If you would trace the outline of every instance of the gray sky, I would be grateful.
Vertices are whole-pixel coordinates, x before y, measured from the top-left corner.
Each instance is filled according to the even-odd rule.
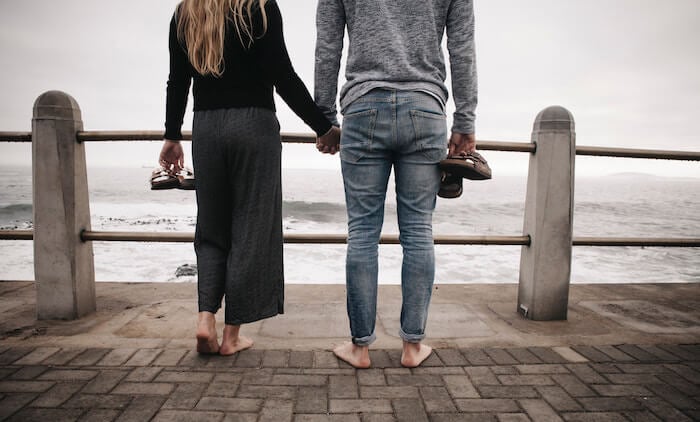
[[[475,0],[477,56],[480,95],[476,126],[478,139],[528,141],[535,116],[544,107],[555,104],[567,107],[576,119],[578,144],[700,151],[700,138],[695,130],[700,113],[700,0],[671,0],[664,2],[645,0]],[[168,66],[167,41],[168,22],[178,0],[118,0],[0,0],[0,94],[0,131],[29,131],[34,98],[46,90],[57,89],[70,93],[80,105],[86,130],[162,130]],[[285,35],[294,66],[311,91],[313,80],[313,64],[315,0],[278,0],[285,20]],[[578,158],[577,172],[588,175],[632,171],[700,177],[700,164],[622,159]],[[89,165],[155,165],[160,143],[138,144],[88,145]],[[284,167],[338,168],[338,158],[318,155],[312,146],[285,146]],[[496,174],[523,174],[528,160],[524,154],[486,153]],[[0,164],[30,163],[30,146],[0,144]],[[278,99],[278,113],[283,131],[311,133],[309,129]],[[185,129],[191,128],[191,112],[187,112]]]

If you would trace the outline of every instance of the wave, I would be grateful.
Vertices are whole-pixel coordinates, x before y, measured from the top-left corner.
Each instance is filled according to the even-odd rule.
[[[346,209],[345,205],[341,203],[321,202],[291,201],[284,201],[282,209],[284,219],[297,220],[310,220],[319,223],[333,223],[344,220],[346,216]]]

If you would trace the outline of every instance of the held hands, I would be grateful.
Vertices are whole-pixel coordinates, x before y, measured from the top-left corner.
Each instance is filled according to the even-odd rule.
[[[476,147],[476,141],[475,134],[465,134],[453,132],[449,141],[449,149],[448,156],[457,156],[462,154],[475,151]]]
[[[322,136],[317,138],[316,143],[316,147],[321,153],[334,155],[339,151],[340,147],[340,143],[341,129],[333,125],[328,132]]]
[[[159,159],[160,165],[166,169],[170,170],[174,173],[179,173],[184,166],[184,153],[180,142],[168,140],[166,139],[162,148]]]

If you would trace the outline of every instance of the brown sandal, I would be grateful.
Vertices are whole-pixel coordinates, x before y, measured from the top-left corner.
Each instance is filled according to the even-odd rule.
[[[152,190],[160,190],[176,188],[180,185],[178,178],[169,170],[161,166],[157,168],[152,171],[151,176],[150,182]]]
[[[455,176],[472,180],[487,180],[492,178],[492,172],[487,162],[479,153],[474,151],[470,152],[464,152],[457,156],[451,156],[440,162],[439,166],[442,171]]]

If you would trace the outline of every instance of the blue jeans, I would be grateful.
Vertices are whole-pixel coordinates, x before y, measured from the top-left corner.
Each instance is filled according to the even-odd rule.
[[[344,113],[340,154],[348,217],[348,242],[346,268],[347,306],[353,343],[364,346],[371,344],[375,339],[378,265],[378,244],[384,217],[384,207],[388,181],[393,165],[395,176],[398,220],[403,257],[401,277],[402,293],[401,328],[399,334],[404,341],[419,342],[423,339],[435,272],[434,248],[432,234],[432,217],[440,184],[440,173],[437,163],[446,156],[447,138],[446,118],[441,103],[431,95],[423,92],[375,89],[352,103]]]

